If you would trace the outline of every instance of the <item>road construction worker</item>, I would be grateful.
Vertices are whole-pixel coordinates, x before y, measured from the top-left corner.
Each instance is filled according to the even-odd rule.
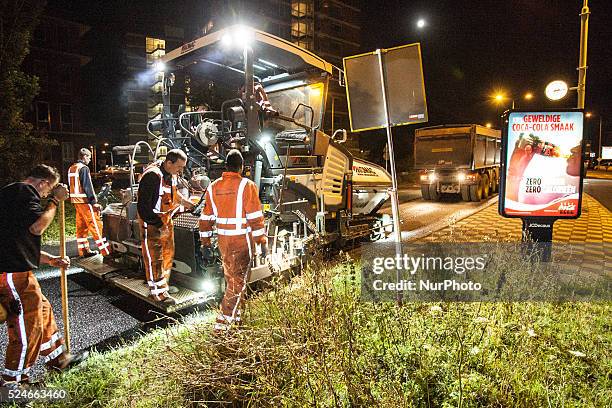
[[[176,299],[169,295],[178,291],[176,288],[168,286],[174,255],[174,234],[172,216],[185,209],[192,209],[194,205],[185,197],[180,194],[177,187],[178,181],[178,175],[182,173],[187,161],[187,155],[179,149],[173,149],[168,152],[164,160],[151,164],[144,170],[139,183],[137,208],[139,217],[141,237],[141,242],[146,278],[152,299],[170,304],[176,304]]]
[[[97,202],[97,198],[94,190],[88,165],[91,159],[91,151],[83,147],[79,152],[79,160],[68,169],[68,179],[70,191],[70,200],[76,210],[76,235],[78,251],[79,255],[85,257],[95,255],[99,252],[90,251],[88,235],[92,235],[100,253],[104,256],[108,256],[110,252],[109,244],[106,239],[102,234],[103,230],[100,215],[101,207]]]
[[[44,359],[45,364],[50,368],[61,370],[76,364],[86,357],[86,354],[74,355],[68,354],[64,346],[64,339],[58,330],[50,303],[42,293],[33,271],[42,263],[57,267],[69,267],[70,261],[68,257],[63,258],[41,251],[41,236],[54,218],[59,202],[68,198],[68,187],[58,183],[60,176],[56,169],[45,165],[36,165],[24,181],[10,184],[0,189],[0,246],[0,303],[7,312],[8,340],[4,369],[2,373],[3,385],[10,386],[28,383],[30,370],[40,354]],[[49,197],[46,208],[41,207],[41,197]]]
[[[200,237],[204,256],[209,257],[214,224],[216,223],[216,230],[226,283],[226,290],[222,300],[220,313],[216,318],[215,328],[217,332],[227,330],[233,324],[239,324],[251,262],[255,249],[255,244],[261,245],[263,257],[267,252],[267,239],[264,229],[264,219],[259,198],[259,191],[255,183],[241,176],[243,169],[243,158],[239,150],[231,150],[226,157],[226,172],[208,187],[205,194],[205,206],[199,221]]]

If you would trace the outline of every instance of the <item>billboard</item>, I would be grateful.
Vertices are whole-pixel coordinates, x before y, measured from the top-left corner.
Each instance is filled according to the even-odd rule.
[[[420,44],[413,44],[381,50],[382,65],[385,77],[386,93],[390,125],[396,126],[427,121],[427,112]],[[381,63],[377,52],[368,53],[344,58],[344,66],[351,131],[355,132],[383,128],[387,126],[386,119],[381,74]]]
[[[612,160],[612,146],[602,146],[602,159],[605,160]]]
[[[583,143],[583,112],[575,110],[534,112],[512,111],[506,115],[502,149],[502,195],[499,202],[500,214],[507,217],[530,217],[577,218],[580,214],[583,171],[582,159]]]

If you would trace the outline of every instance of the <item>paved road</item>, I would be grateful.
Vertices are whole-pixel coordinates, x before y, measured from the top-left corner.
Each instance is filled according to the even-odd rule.
[[[588,178],[584,180],[583,191],[589,194],[599,201],[603,205],[610,211],[612,211],[612,179],[602,179]]]
[[[153,327],[168,325],[168,319],[160,320],[159,312],[152,310],[148,304],[118,289],[106,286],[98,279],[84,272],[80,268],[71,267],[68,272],[69,309],[71,341],[72,351],[78,351],[94,347],[102,351]],[[36,273],[43,293],[51,303],[57,323],[62,333],[64,329],[62,314],[59,272],[56,268],[42,267]],[[6,325],[0,325],[0,365],[4,362],[7,339]],[[39,361],[35,366],[33,372],[34,378],[38,378],[44,371]],[[191,309],[186,312],[185,316],[196,313],[196,309]]]
[[[452,222],[467,216],[491,203],[492,200],[496,200],[497,195],[492,196],[489,200],[484,200],[479,203],[475,202],[463,202],[458,195],[443,195],[440,201],[427,201],[422,199],[419,188],[399,190],[400,216],[402,232],[402,240],[409,240],[414,239],[447,225]],[[391,210],[390,205],[384,205],[382,212],[391,214]]]

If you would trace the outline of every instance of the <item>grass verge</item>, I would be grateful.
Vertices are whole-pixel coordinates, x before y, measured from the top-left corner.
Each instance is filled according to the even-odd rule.
[[[288,283],[276,283],[273,289],[260,294],[249,302],[241,329],[221,338],[210,337],[210,316],[146,335],[136,343],[103,355],[97,354],[84,367],[49,380],[49,386],[67,389],[72,399],[57,406],[84,407],[189,407],[193,406],[318,407],[378,406],[385,407],[485,407],[612,406],[612,369],[610,323],[611,303],[409,303],[399,307],[391,303],[367,303],[360,300],[358,267],[348,261],[332,267],[313,266]]]
[[[65,203],[65,229],[66,239],[70,239],[76,237],[76,211],[74,206],[67,200]],[[55,244],[59,242],[60,234],[59,210],[58,210],[54,219],[42,236],[42,244]]]

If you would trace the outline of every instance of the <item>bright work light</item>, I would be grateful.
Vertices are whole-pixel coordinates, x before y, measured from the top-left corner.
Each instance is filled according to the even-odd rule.
[[[164,72],[166,68],[166,66],[164,62],[162,61],[158,61],[154,64],[154,68],[156,72]]]

